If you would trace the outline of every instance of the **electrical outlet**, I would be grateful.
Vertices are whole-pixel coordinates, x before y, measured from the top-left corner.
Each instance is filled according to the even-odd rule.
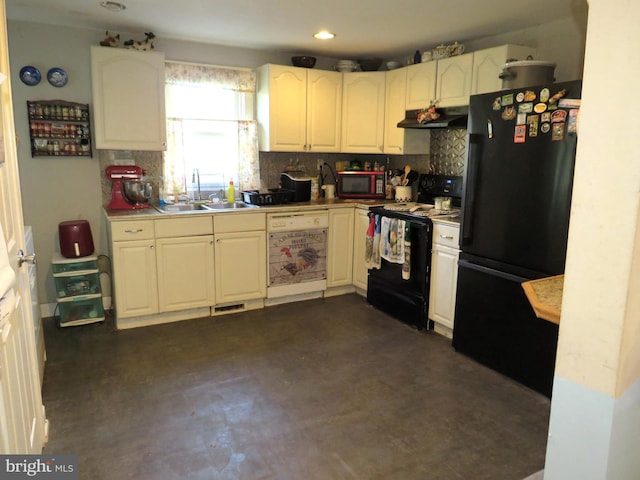
[[[317,159],[317,169],[320,170],[323,166],[325,162],[321,159]]]

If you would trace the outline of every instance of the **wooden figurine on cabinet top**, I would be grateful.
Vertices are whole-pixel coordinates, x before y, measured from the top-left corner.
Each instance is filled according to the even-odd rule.
[[[145,32],[146,39],[142,41],[135,41],[131,39],[125,42],[124,44],[126,48],[131,48],[137,50],[142,50],[144,51],[154,49],[154,44],[155,35],[151,32]]]
[[[107,30],[105,33],[105,39],[100,42],[101,47],[102,46],[111,47],[118,47],[120,42],[120,35],[118,34],[115,36],[111,36]]]

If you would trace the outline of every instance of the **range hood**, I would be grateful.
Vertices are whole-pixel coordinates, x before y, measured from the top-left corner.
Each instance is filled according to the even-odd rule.
[[[468,107],[455,107],[436,109],[440,116],[436,119],[422,123],[418,122],[418,113],[427,109],[407,110],[405,118],[396,125],[400,128],[421,129],[452,128],[466,128],[468,115]]]

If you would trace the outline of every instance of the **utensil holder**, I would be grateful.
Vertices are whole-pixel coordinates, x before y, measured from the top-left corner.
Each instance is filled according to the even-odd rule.
[[[396,202],[412,202],[412,186],[396,186],[395,197]]]

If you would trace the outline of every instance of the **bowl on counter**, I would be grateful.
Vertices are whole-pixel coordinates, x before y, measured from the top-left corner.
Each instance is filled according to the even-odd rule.
[[[297,67],[312,68],[316,65],[316,57],[308,56],[293,56],[291,59],[293,65]]]
[[[334,66],[334,70],[341,72],[352,72],[356,70],[358,66],[357,62],[356,62],[352,60],[339,60]]]
[[[135,205],[145,204],[149,202],[152,192],[152,186],[151,182],[138,180],[124,180],[122,183],[123,194],[126,200]]]

